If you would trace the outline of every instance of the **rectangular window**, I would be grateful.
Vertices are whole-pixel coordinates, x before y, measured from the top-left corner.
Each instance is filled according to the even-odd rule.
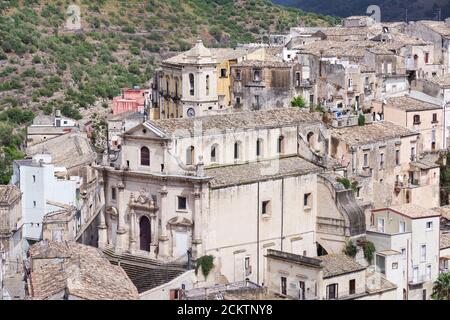
[[[422,262],[426,261],[426,245],[421,245],[420,250],[420,258]]]
[[[227,70],[223,68],[222,68],[220,72],[220,77],[223,78],[227,77]]]
[[[431,280],[431,265],[427,265],[426,270],[426,274],[427,280]]]
[[[257,82],[261,81],[261,70],[254,70],[254,76],[253,80],[256,82]]]
[[[424,56],[425,60],[424,58],[426,64],[429,63],[429,53],[425,53],[425,58]]]
[[[241,104],[241,98],[240,97],[236,97],[236,104],[239,105]]]
[[[116,189],[117,188],[113,187],[111,189],[111,196],[112,200],[116,200]]]
[[[400,165],[400,150],[396,150],[395,155],[395,162],[397,166]]]
[[[350,281],[349,279],[349,292],[350,296],[351,294],[355,294],[356,290],[356,281],[355,279],[351,279]]]
[[[297,87],[300,86],[301,81],[300,72],[296,72],[296,74],[295,83]]]
[[[432,230],[432,222],[430,221],[428,222],[426,222],[426,230]]]
[[[401,251],[403,257],[406,257],[406,249],[404,248],[402,248]]]
[[[415,161],[416,154],[415,147],[411,147],[411,160]]]
[[[177,209],[180,210],[186,210],[187,208],[187,199],[186,197],[178,196],[177,199]]]
[[[337,299],[338,297],[338,284],[330,284],[332,285],[328,285],[326,291],[327,289],[327,298],[328,300]]]
[[[287,279],[285,277],[281,277],[281,294],[283,295],[287,295]]]
[[[406,229],[406,225],[405,221],[400,221],[399,224],[399,233],[404,233]]]
[[[33,180],[33,183],[37,182],[36,181],[36,176],[34,175],[32,176]]]
[[[241,80],[241,71],[240,70],[236,70],[236,80]]]
[[[270,212],[270,201],[263,201],[262,204],[262,214],[269,214]]]
[[[380,156],[380,167],[382,168],[384,165],[384,153],[381,153]]]
[[[376,255],[376,270],[381,273],[384,274],[385,274],[386,267],[385,266],[386,264],[385,257],[380,255]]]
[[[437,123],[438,122],[437,117],[437,113],[433,113],[432,117],[432,121],[433,123]]]
[[[258,110],[260,106],[260,96],[258,95],[256,95],[254,96],[255,106]]]
[[[393,262],[392,265],[392,269],[398,269],[398,263],[397,262]]]
[[[385,222],[384,218],[378,218],[378,231],[381,232],[385,232]]]
[[[414,266],[416,267],[413,267],[413,283],[417,283],[418,282],[418,278],[419,270],[418,266]]]
[[[366,152],[364,155],[364,161],[363,159],[364,167],[368,167],[369,165],[368,159],[368,155]]]
[[[33,207],[36,207],[37,204],[36,201],[33,201]]]
[[[304,194],[304,207],[307,208],[311,208],[312,206],[312,195],[311,193],[308,193]]]

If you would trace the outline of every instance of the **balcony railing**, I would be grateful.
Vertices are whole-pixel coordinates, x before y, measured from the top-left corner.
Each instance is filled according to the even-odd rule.
[[[431,276],[426,274],[423,274],[415,277],[414,276],[410,278],[408,283],[411,285],[415,285],[425,283],[423,282],[431,281]]]

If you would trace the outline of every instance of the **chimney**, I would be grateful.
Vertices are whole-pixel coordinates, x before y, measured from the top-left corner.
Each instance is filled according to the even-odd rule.
[[[55,117],[61,117],[61,112],[58,108],[56,111],[55,109]]]

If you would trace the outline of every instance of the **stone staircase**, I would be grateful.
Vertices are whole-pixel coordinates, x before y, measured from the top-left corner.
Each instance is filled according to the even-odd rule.
[[[135,254],[125,253],[118,254],[110,248],[101,249],[111,264],[120,266],[127,274],[136,287],[139,293],[147,291],[159,286],[172,280],[188,270],[187,263],[178,261],[166,262],[161,261]]]

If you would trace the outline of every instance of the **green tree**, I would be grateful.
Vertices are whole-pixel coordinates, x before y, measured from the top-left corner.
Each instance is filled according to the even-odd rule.
[[[450,272],[446,272],[448,273],[444,273],[440,274],[436,281],[434,283],[433,289],[432,298],[436,300],[450,300]]]
[[[305,101],[304,101],[303,97],[299,96],[295,97],[294,97],[291,102],[291,105],[294,107],[304,108],[306,105]]]
[[[344,254],[353,258],[356,256],[357,252],[357,248],[355,244],[350,240],[348,240],[345,245],[343,250]]]
[[[358,118],[358,125],[360,126],[364,126],[365,124],[365,116],[362,114],[360,114]]]

